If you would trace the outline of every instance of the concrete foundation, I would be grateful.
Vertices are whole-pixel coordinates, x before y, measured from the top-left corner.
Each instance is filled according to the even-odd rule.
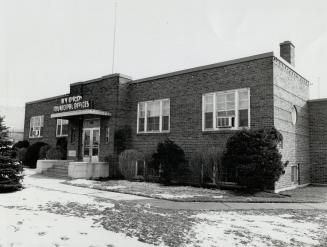
[[[74,179],[80,178],[89,179],[95,179],[109,177],[109,163],[105,162],[91,162],[93,163],[87,162],[70,162],[68,168],[68,176]]]

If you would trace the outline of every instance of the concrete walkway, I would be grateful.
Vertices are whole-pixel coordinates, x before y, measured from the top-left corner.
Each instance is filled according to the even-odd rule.
[[[165,200],[153,199],[147,200],[141,200],[133,201],[142,204],[149,204],[154,207],[179,210],[209,210],[213,211],[226,210],[258,210],[263,209],[267,210],[280,209],[309,210],[327,210],[327,203],[239,203],[217,202],[177,202]]]

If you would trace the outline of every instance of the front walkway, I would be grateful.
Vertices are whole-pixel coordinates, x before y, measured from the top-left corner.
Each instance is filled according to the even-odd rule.
[[[62,184],[63,180],[32,175],[31,170],[26,171],[30,174],[24,178],[25,189],[14,193],[0,194],[0,246],[129,246],[245,246],[309,246],[316,245],[327,246],[327,217],[324,211],[312,210],[312,205],[294,204],[269,204],[271,208],[257,210],[257,207],[265,208],[266,204],[238,203],[210,203],[174,202],[165,200],[151,199],[143,197],[78,187]],[[320,205],[323,210],[327,209],[325,204],[315,204],[316,209]],[[304,210],[292,210],[302,206]]]

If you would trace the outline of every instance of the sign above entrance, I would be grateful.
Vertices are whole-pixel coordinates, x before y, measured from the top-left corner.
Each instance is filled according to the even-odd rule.
[[[69,97],[61,98],[61,105],[54,106],[53,108],[53,112],[57,113],[60,112],[76,110],[84,109],[88,109],[90,107],[90,103],[88,100],[84,100],[83,102],[83,97],[81,96],[73,96]]]

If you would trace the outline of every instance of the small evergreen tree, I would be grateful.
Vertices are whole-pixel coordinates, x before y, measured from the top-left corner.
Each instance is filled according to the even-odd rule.
[[[0,192],[4,192],[17,190],[22,188],[21,181],[23,177],[22,173],[23,169],[21,164],[12,158],[12,150],[11,146],[12,142],[8,138],[8,129],[3,123],[3,117],[0,116]]]
[[[185,171],[185,165],[186,163],[185,154],[182,148],[169,139],[167,138],[165,141],[158,144],[156,153],[153,154],[153,162],[159,167],[160,177],[160,182],[166,184],[170,184],[172,180],[174,174],[180,176],[184,175]]]
[[[236,181],[238,184],[246,186],[250,189],[258,189],[263,190],[268,189],[272,189],[275,183],[285,171],[284,169],[288,162],[284,163],[281,160],[282,156],[278,149],[278,145],[283,139],[281,133],[274,128],[266,128],[268,129],[256,130],[243,130],[239,131],[229,138],[226,145],[226,150],[223,159],[223,167],[235,170],[236,174]]]

